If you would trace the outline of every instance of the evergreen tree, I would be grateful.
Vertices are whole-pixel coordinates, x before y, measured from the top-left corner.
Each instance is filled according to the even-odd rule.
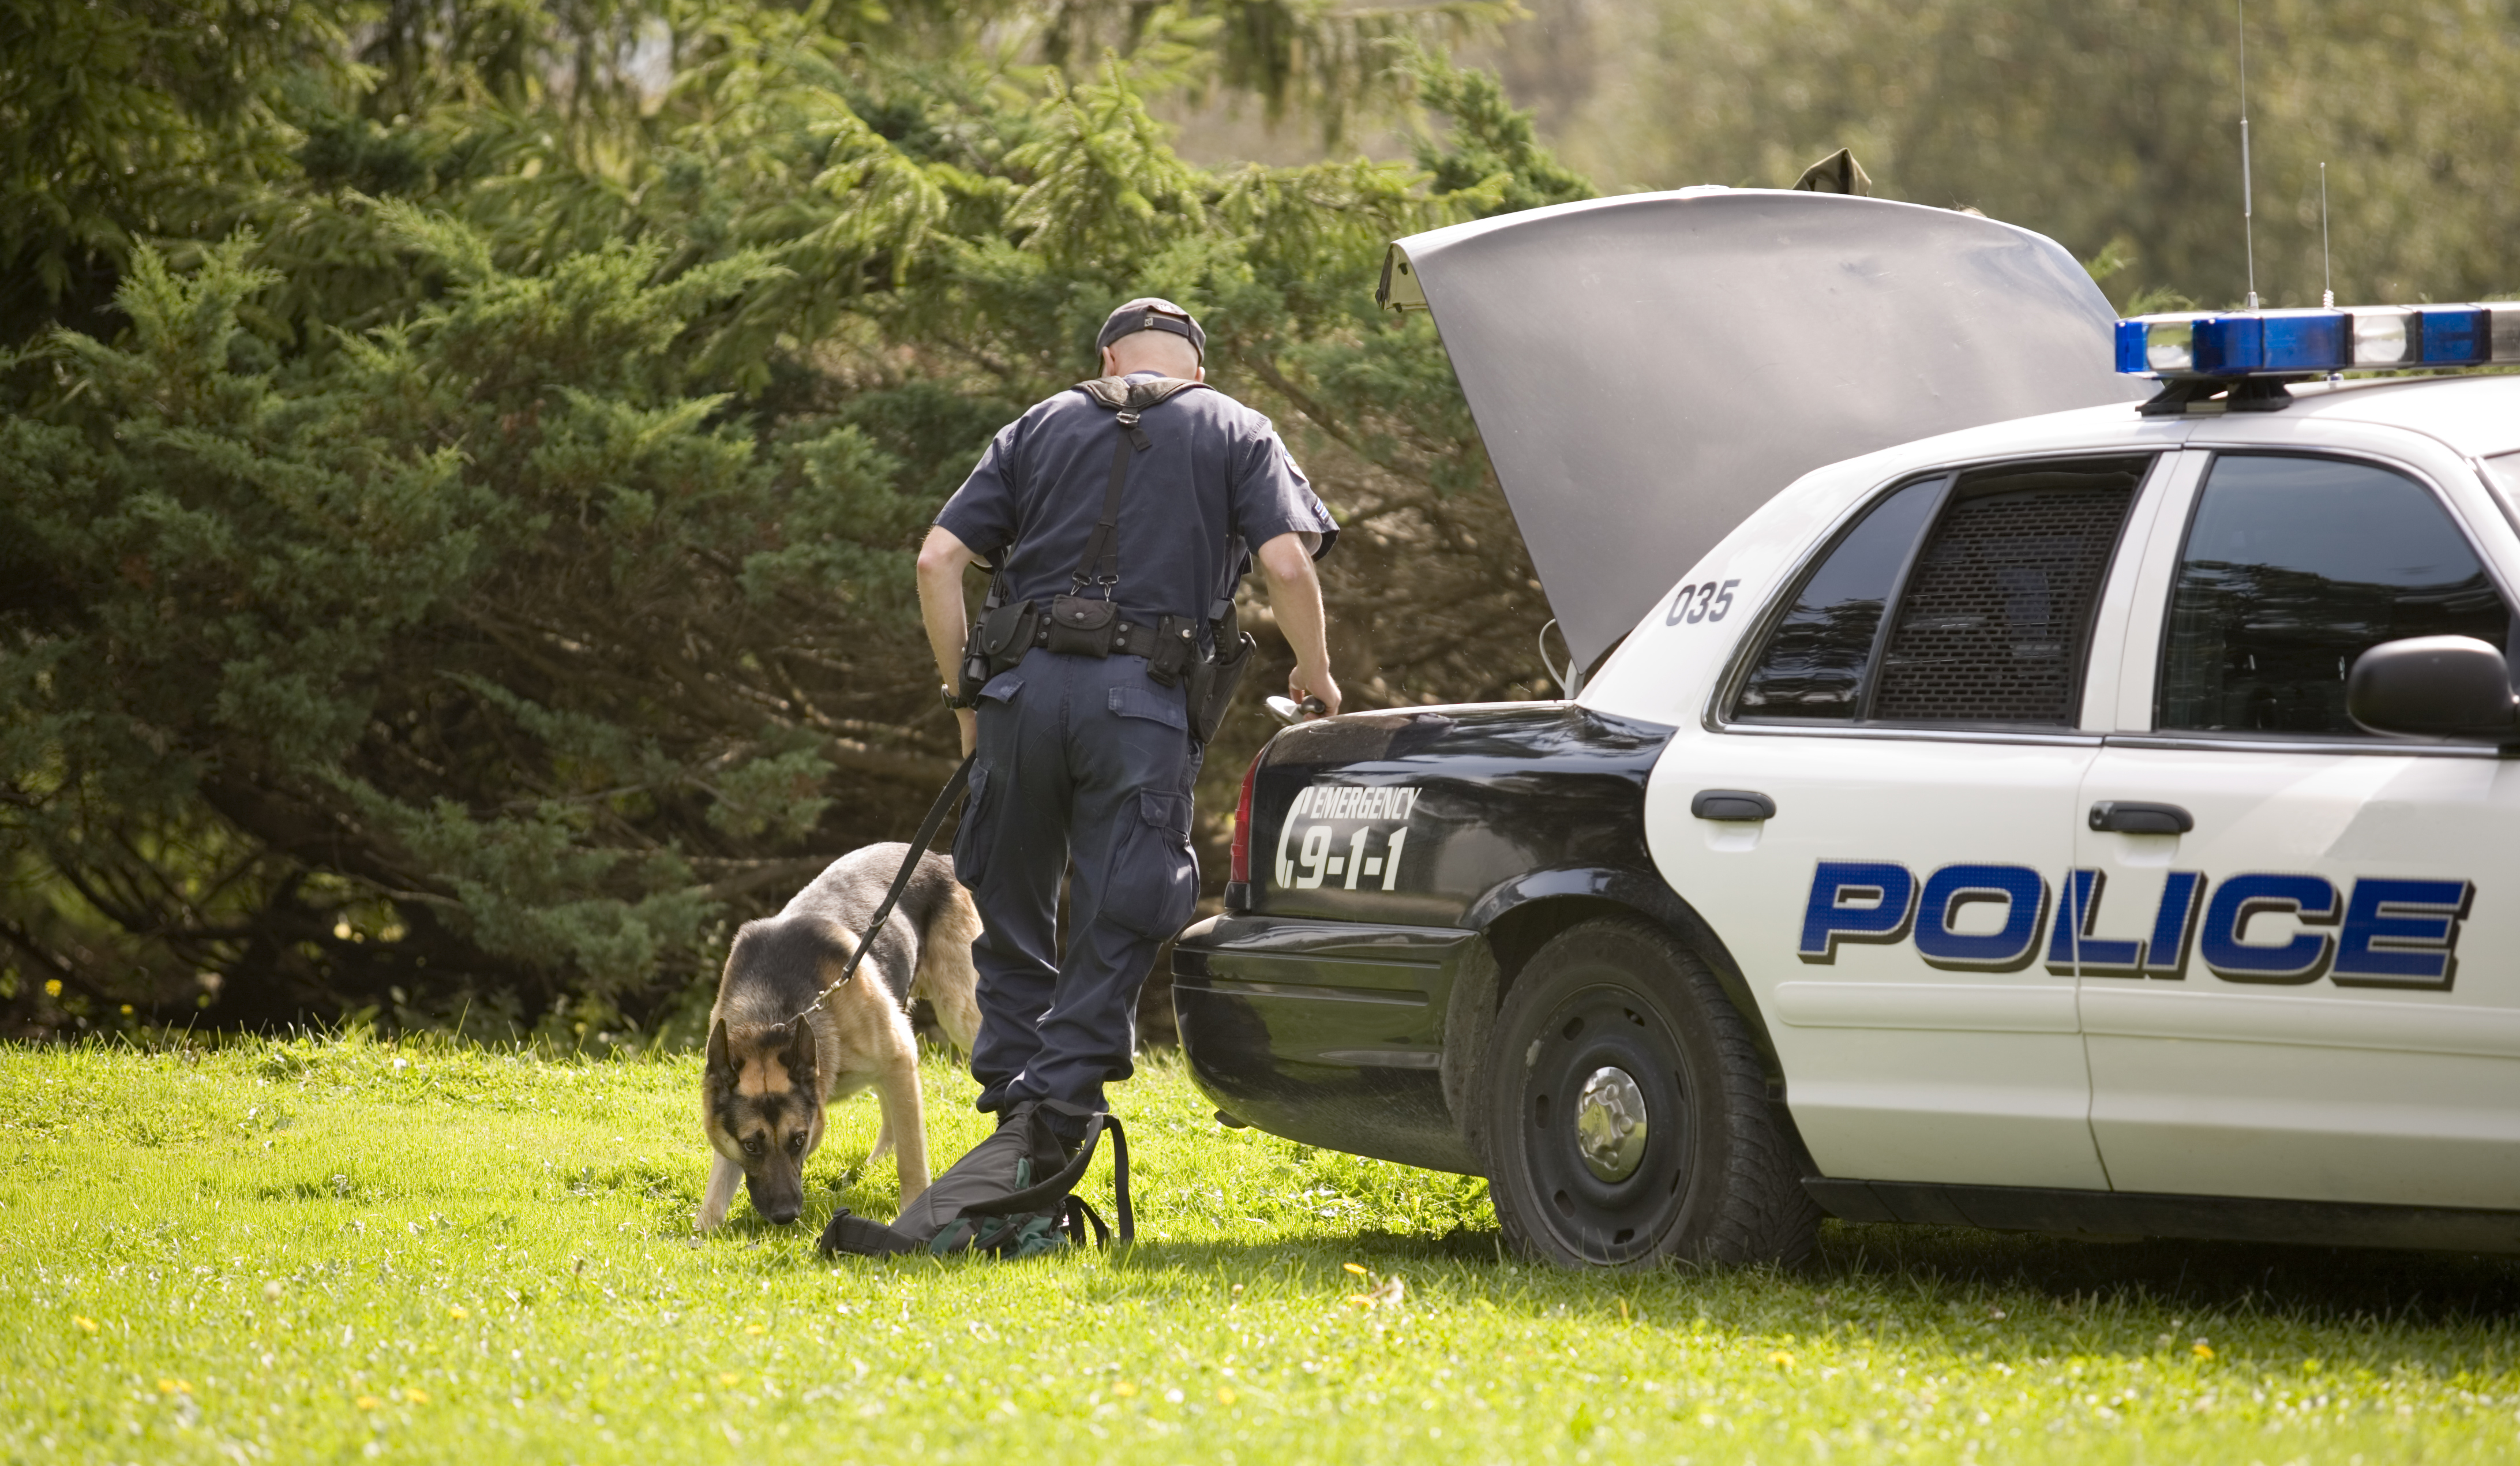
[[[462,38],[441,77],[379,31],[368,96],[299,80],[289,162],[158,244],[134,228],[110,311],[0,360],[0,993],[19,1026],[202,1018],[230,1026],[340,1016],[593,1031],[691,1012],[733,922],[774,907],[836,853],[909,830],[955,752],[915,610],[910,551],[998,423],[1090,372],[1092,328],[1123,298],[1162,292],[1202,314],[1219,383],[1276,414],[1351,533],[1330,566],[1342,667],[1364,703],[1516,694],[1542,686],[1531,637],[1546,612],[1430,328],[1375,318],[1370,294],[1388,239],[1568,185],[1498,97],[1426,61],[1413,74],[1462,102],[1457,163],[1431,151],[1436,180],[1360,159],[1293,169],[1200,170],[1176,157],[1140,98],[1152,60],[1112,58],[1074,79],[951,55],[873,54],[815,12],[725,10],[675,41],[672,83],[646,101],[587,94],[603,65],[513,64],[513,39],[548,18],[497,8],[434,12],[427,24]],[[1207,841],[1265,725],[1250,707],[1210,756]]]

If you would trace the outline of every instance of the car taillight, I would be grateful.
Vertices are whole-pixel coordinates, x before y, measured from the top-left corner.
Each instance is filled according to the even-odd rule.
[[[1251,819],[1254,783],[1258,767],[1266,752],[1265,748],[1255,755],[1241,782],[1230,844],[1229,882],[1247,885],[1250,878]]]

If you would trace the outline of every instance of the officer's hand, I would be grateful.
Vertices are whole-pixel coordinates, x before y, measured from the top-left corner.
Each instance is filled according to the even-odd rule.
[[[1336,683],[1326,667],[1312,672],[1299,664],[1289,676],[1288,696],[1299,704],[1308,696],[1318,698],[1327,710],[1321,716],[1336,715],[1341,707],[1341,694]]]
[[[957,709],[956,716],[959,724],[962,751],[967,758],[974,752],[976,745],[976,709]]]

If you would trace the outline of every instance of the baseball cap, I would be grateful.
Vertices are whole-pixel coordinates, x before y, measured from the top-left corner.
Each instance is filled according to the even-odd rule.
[[[1162,297],[1139,297],[1110,312],[1096,339],[1098,349],[1106,348],[1122,337],[1147,330],[1167,331],[1187,337],[1203,360],[1205,333],[1186,309]]]

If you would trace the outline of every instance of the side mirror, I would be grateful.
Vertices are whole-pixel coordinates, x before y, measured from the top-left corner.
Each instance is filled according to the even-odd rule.
[[[2502,652],[2482,640],[2458,636],[2434,636],[2390,642],[2369,648],[2355,662],[2347,682],[2347,712],[2356,724],[2374,733],[2504,741],[2520,740],[2520,699],[2515,699],[2508,666]]]

